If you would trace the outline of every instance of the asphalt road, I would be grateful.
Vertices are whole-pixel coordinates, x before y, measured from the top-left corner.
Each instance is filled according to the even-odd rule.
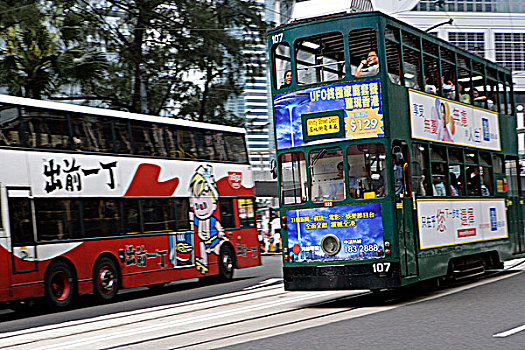
[[[96,303],[92,296],[84,296],[78,299],[74,309],[55,313],[51,313],[45,309],[36,307],[23,314],[17,313],[10,310],[0,310],[0,332],[10,332],[50,324],[60,323],[111,314],[126,311],[131,311],[151,307],[177,303],[220,295],[241,290],[269,279],[282,279],[282,264],[280,255],[262,256],[263,265],[259,267],[240,270],[236,270],[233,281],[225,283],[218,283],[212,279],[192,280],[187,282],[168,285],[159,291],[152,291],[146,288],[138,288],[121,291],[112,303],[100,305]]]

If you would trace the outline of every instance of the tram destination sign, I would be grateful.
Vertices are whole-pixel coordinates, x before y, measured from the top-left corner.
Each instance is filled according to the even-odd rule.
[[[412,90],[409,90],[411,131],[413,138],[444,143],[485,149],[497,151],[501,151],[498,117],[497,113],[474,107],[461,103]]]

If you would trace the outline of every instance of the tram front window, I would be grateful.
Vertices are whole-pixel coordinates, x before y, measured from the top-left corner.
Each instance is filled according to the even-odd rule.
[[[325,200],[334,200],[338,201],[346,199],[346,191],[344,171],[343,153],[341,149],[329,149],[324,149],[313,151],[309,154],[310,171],[312,186],[311,192],[313,202],[321,202]]]
[[[386,155],[384,145],[376,143],[353,145],[347,148],[347,160],[349,167],[349,183],[350,195],[354,191],[354,198],[363,199],[369,199],[386,196],[388,192],[388,178],[386,170]]]
[[[306,166],[305,157],[302,152],[292,152],[290,153],[285,153],[280,155],[279,161],[281,165],[281,202],[286,205],[297,204],[306,202],[307,198],[306,184],[307,184]]]

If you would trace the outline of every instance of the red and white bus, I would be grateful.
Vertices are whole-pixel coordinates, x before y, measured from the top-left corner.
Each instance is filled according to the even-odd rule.
[[[231,280],[234,269],[261,265],[254,212],[254,185],[246,149],[244,129],[168,118],[163,118],[74,105],[0,95],[0,302],[17,302],[44,296],[49,305],[59,309],[69,306],[77,295],[93,293],[101,300],[111,300],[121,288],[158,285],[172,281],[214,275]]]

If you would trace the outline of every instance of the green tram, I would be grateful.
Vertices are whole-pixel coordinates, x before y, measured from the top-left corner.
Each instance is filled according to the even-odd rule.
[[[273,29],[268,33],[276,149],[281,211],[285,289],[290,290],[370,289],[395,288],[426,280],[461,279],[483,273],[486,269],[501,268],[504,261],[524,255],[523,202],[520,195],[516,129],[511,72],[496,64],[458,48],[432,35],[378,12],[352,14],[347,13],[300,20]]]

